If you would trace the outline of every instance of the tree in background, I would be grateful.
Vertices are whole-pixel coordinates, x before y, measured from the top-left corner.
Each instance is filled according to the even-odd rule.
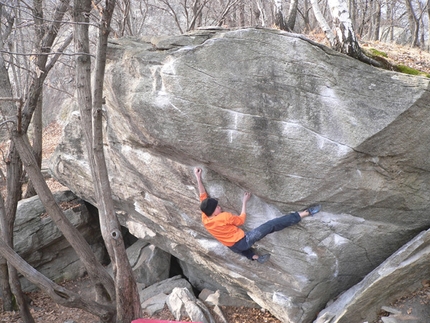
[[[275,26],[281,30],[288,30],[284,20],[282,1],[283,0],[274,0],[275,19],[274,24]]]
[[[291,0],[289,8],[288,15],[287,13],[286,25],[289,31],[293,31],[294,30],[297,17],[298,9],[298,0]]]
[[[359,60],[376,66],[381,66],[380,63],[366,56],[362,51],[359,44],[351,21],[347,4],[345,0],[328,0],[328,2],[332,18],[332,22],[334,33],[329,37],[330,44],[332,48],[342,53],[346,54]]]
[[[15,309],[13,305],[13,296],[9,282],[9,275],[7,261],[2,257],[0,260],[0,286],[2,291],[3,309],[5,311],[11,311]],[[0,50],[3,51],[5,47],[5,44],[11,33],[15,22],[15,17],[9,10],[2,5],[0,5],[0,17],[2,17],[3,27],[0,34],[1,39],[0,44]],[[7,69],[2,55],[0,55],[0,97],[12,98],[13,96],[11,85]],[[6,230],[10,227],[6,221],[6,208],[3,196],[0,196],[0,220],[1,236],[9,241],[10,233]],[[9,116],[13,114],[16,109],[13,100],[7,100],[0,103],[2,113]],[[1,186],[2,187],[6,186],[6,177],[2,170],[0,176]],[[5,130],[0,128],[0,134],[2,138],[7,138],[8,134]]]
[[[116,12],[112,24],[115,35],[159,35],[184,33],[205,26],[242,27],[250,26],[272,27],[304,34],[325,32],[315,13],[316,4],[318,4],[321,17],[328,23],[328,27],[334,31],[338,28],[332,15],[333,1],[327,0],[272,0],[268,1],[258,0],[219,0],[215,1],[199,0],[190,1],[184,0],[118,0],[118,5],[120,9]],[[399,36],[400,32],[408,37],[408,42],[413,42],[412,35],[418,39],[417,45],[423,48],[429,44],[429,6],[427,0],[343,0],[339,2],[345,6],[351,21],[351,26],[355,32],[355,37],[360,40],[379,40],[384,34],[384,40],[404,42]]]

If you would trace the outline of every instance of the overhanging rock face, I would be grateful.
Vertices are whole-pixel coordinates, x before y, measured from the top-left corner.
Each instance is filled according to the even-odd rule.
[[[236,294],[248,295],[284,322],[311,322],[328,301],[357,282],[413,236],[430,225],[428,210],[430,185],[428,150],[430,139],[429,80],[377,69],[291,34],[272,30],[245,29],[241,30],[204,30],[191,34],[162,39],[120,39],[111,44],[105,85],[106,107],[106,154],[115,202],[122,221],[136,237],[145,239],[198,268]],[[298,225],[270,235],[258,243],[258,249],[272,253],[271,261],[264,266],[240,257],[213,240],[205,231],[200,221],[198,194],[193,172],[195,165],[203,168],[203,180],[210,195],[219,199],[224,208],[239,213],[244,190],[252,192],[245,229],[251,229],[267,220],[317,201],[323,203],[323,211],[314,217],[305,219]],[[94,203],[95,199],[77,113],[71,113],[64,130],[64,137],[52,160],[52,171],[55,177],[81,197]]]

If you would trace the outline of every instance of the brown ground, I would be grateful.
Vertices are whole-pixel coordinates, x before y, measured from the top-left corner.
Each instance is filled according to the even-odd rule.
[[[28,296],[31,300],[31,310],[36,322],[51,323],[62,323],[68,320],[72,320],[78,323],[94,323],[99,322],[98,318],[88,313],[78,309],[66,308],[56,304],[47,296],[43,293],[39,291],[37,292],[29,293]],[[430,74],[430,53],[417,49],[413,49],[396,45],[377,42],[368,42],[362,45],[367,48],[375,48],[388,54],[388,59],[398,64],[402,64]],[[254,308],[243,308],[223,307],[222,310],[229,323],[253,323],[257,322],[274,323],[279,323],[280,321],[273,317],[269,312]],[[392,306],[407,311],[404,313],[413,313],[415,308],[413,304],[428,304],[430,300],[430,287],[425,285],[422,289],[416,292],[394,302]],[[52,153],[56,146],[61,132],[59,125],[53,124],[46,128],[44,138],[44,146],[46,149],[44,153],[44,158],[47,158]],[[14,322],[21,323],[19,313],[15,312],[2,312],[0,315],[0,322]],[[153,319],[168,320],[175,320],[166,307],[165,310],[154,316]],[[65,283],[66,286],[79,292],[80,286],[85,283],[85,279]],[[60,184],[51,179],[47,180],[54,191],[62,187]],[[3,144],[0,149],[4,151],[7,145]],[[318,37],[314,35],[313,39],[318,41]],[[182,321],[190,321],[186,317]],[[383,322],[379,320],[376,322]]]
[[[95,316],[80,309],[71,308],[67,308],[54,303],[47,295],[39,291],[26,294],[31,301],[31,311],[36,323],[63,323],[68,320],[72,320],[77,323],[97,323],[101,321]],[[233,307],[222,307],[222,311],[228,323],[280,323],[280,321],[274,317],[268,312],[257,308]],[[79,293],[88,286],[88,278],[83,278],[63,283],[62,285],[69,289]],[[23,323],[18,312],[2,312],[0,315],[0,322],[10,322]],[[174,321],[175,319],[166,306],[164,310],[151,317],[143,314],[142,318],[163,320],[170,321]],[[184,317],[180,319],[185,322],[191,322],[190,318]],[[223,323],[218,321],[215,323]]]

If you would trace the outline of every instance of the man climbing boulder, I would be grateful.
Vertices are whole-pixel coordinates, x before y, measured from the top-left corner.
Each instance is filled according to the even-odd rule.
[[[194,172],[197,180],[200,199],[201,203],[200,208],[202,212],[202,222],[209,233],[220,242],[234,252],[244,255],[249,259],[258,261],[260,263],[266,263],[269,259],[271,254],[257,255],[252,248],[253,244],[271,233],[282,230],[301,221],[304,217],[315,214],[320,211],[322,205],[316,204],[311,206],[301,211],[291,213],[268,221],[254,229],[245,233],[239,226],[244,225],[246,218],[246,204],[251,197],[251,193],[245,191],[242,202],[242,209],[240,215],[233,215],[232,213],[223,211],[217,200],[209,197],[206,191],[201,178],[202,168],[195,168]]]

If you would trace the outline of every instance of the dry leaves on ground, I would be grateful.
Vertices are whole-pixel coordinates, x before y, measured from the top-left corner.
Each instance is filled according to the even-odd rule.
[[[82,310],[74,308],[68,308],[57,304],[53,301],[44,293],[37,291],[26,294],[30,300],[31,311],[36,323],[63,323],[68,320],[72,320],[77,323],[99,323],[99,319],[95,316]],[[267,311],[264,311],[258,308],[236,307],[221,307],[223,313],[228,323],[282,323]],[[81,289],[88,289],[89,281],[87,277],[63,283],[61,285],[77,293],[81,293]],[[151,317],[147,315],[142,317],[143,318],[171,321],[176,320],[166,305],[163,311],[155,314]],[[8,322],[23,323],[18,312],[2,312],[0,315],[0,322]],[[192,322],[187,316],[180,319],[185,322]],[[215,323],[222,323],[220,320]]]

